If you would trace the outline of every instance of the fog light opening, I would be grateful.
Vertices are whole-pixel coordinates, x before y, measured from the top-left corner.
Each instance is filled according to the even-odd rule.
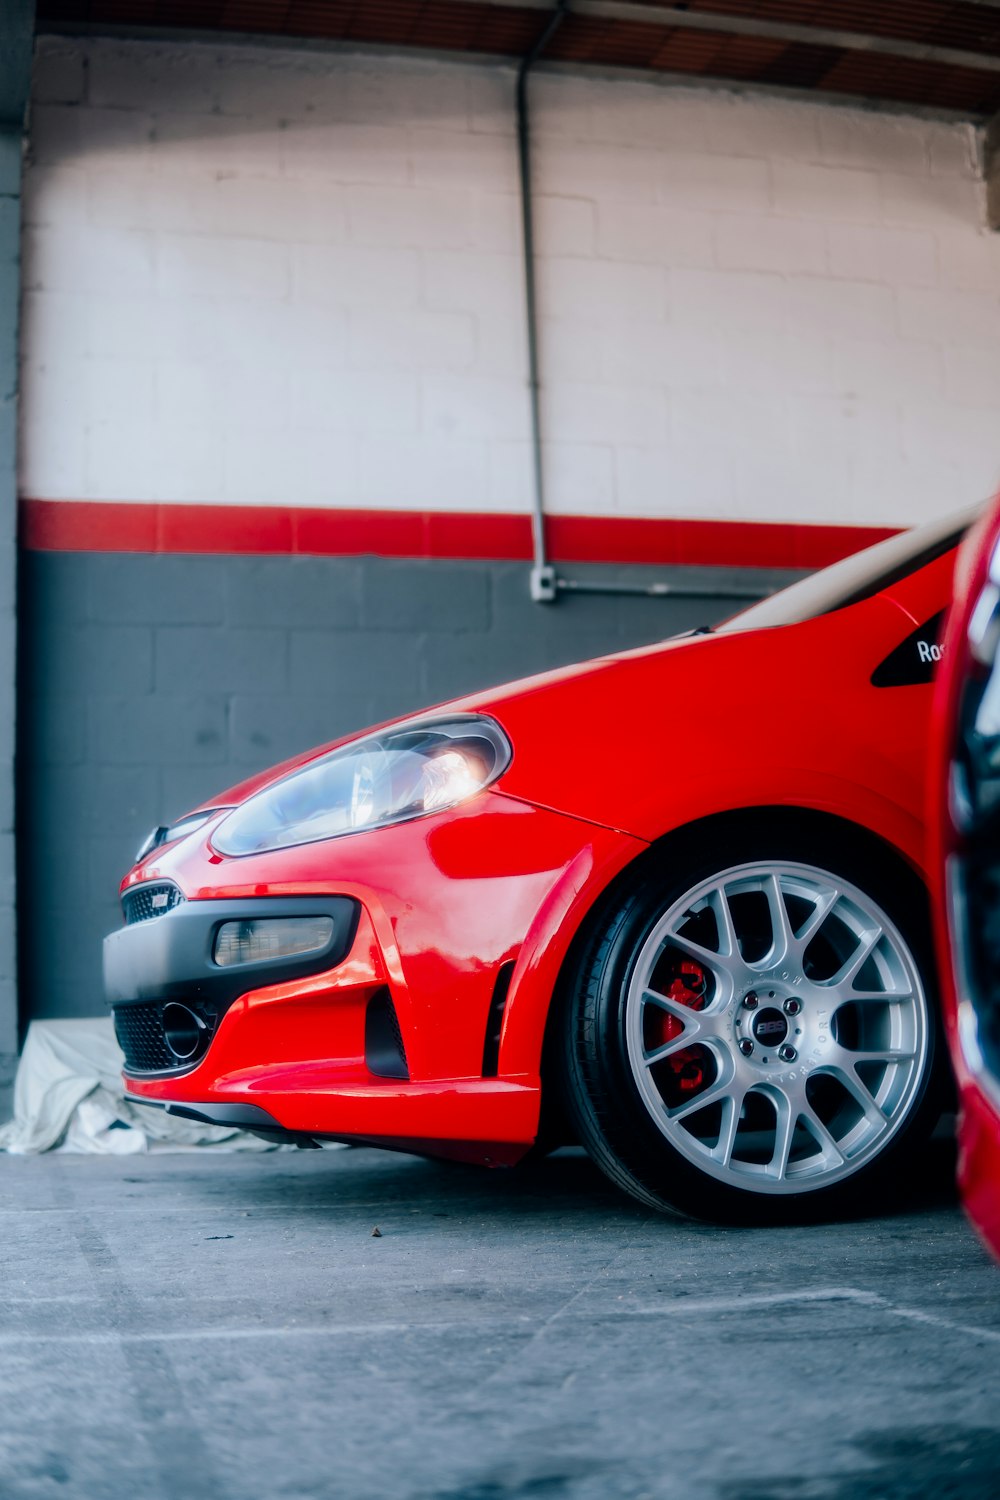
[[[223,967],[264,962],[287,957],[299,957],[321,952],[330,946],[334,933],[334,920],[328,916],[303,916],[299,917],[253,919],[223,923],[218,930],[214,947],[215,964]]]

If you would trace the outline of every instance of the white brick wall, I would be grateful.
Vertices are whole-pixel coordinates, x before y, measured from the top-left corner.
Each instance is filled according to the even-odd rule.
[[[531,500],[512,70],[494,66],[207,45],[47,39],[39,45],[26,191],[22,494],[50,498],[525,510]],[[907,524],[985,494],[1000,480],[1000,236],[986,233],[973,132],[962,125],[713,91],[547,73],[536,80],[539,284],[549,505],[557,511]]]

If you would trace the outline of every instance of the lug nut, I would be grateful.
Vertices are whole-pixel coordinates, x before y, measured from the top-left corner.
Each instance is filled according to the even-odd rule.
[[[743,1037],[739,1043],[739,1049],[744,1056],[748,1057],[754,1052],[754,1043],[749,1037]]]
[[[797,1015],[801,1010],[801,1003],[796,997],[790,997],[784,1001],[783,1006],[784,1012],[789,1015]]]
[[[792,1063],[796,1058],[797,1054],[795,1048],[789,1044],[784,1044],[779,1049],[779,1056],[782,1061]]]
[[[743,1003],[744,1008],[751,1010],[756,1009],[758,1005],[758,997],[755,991],[750,991],[744,996]]]

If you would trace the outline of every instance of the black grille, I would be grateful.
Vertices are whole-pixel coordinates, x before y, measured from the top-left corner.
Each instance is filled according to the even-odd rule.
[[[130,1072],[154,1072],[177,1068],[178,1060],[167,1046],[162,1025],[162,1006],[158,1003],[118,1006],[114,1011],[115,1032],[125,1057],[126,1070]]]
[[[409,1072],[403,1039],[397,1015],[388,989],[382,988],[371,998],[366,1011],[365,1034],[365,1055],[367,1068],[377,1076],[401,1079],[409,1079]]]
[[[203,1041],[194,1056],[180,1058],[168,1047],[163,1024],[164,1003],[160,1002],[143,1002],[117,1006],[113,1010],[115,1032],[125,1057],[125,1070],[131,1074],[179,1071],[194,1067],[201,1059],[211,1039],[217,1020],[217,1016],[196,1002],[189,1009],[195,1010],[204,1024]]]
[[[185,899],[179,889],[171,883],[163,882],[136,886],[125,892],[122,897],[122,904],[126,925],[130,925],[163,915]]]

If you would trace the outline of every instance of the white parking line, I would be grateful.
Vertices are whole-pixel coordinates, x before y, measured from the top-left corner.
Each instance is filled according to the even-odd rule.
[[[0,1334],[0,1348],[13,1348],[23,1345],[100,1345],[259,1340],[377,1336],[476,1329],[479,1333],[486,1326],[499,1331],[527,1331],[534,1321],[527,1313],[487,1321],[475,1319],[439,1322],[393,1322],[317,1325],[290,1325],[244,1328],[194,1328],[130,1333],[105,1330],[59,1334],[17,1333]],[[1000,1343],[1000,1330],[977,1328],[920,1310],[895,1305],[877,1293],[850,1287],[827,1287],[795,1291],[701,1298],[680,1297],[657,1304],[645,1304],[611,1309],[615,1317],[676,1317],[725,1315],[794,1305],[849,1303],[967,1337]],[[583,1306],[571,1311],[564,1306],[558,1316],[592,1321],[605,1313]],[[543,1326],[554,1320],[551,1314]]]

